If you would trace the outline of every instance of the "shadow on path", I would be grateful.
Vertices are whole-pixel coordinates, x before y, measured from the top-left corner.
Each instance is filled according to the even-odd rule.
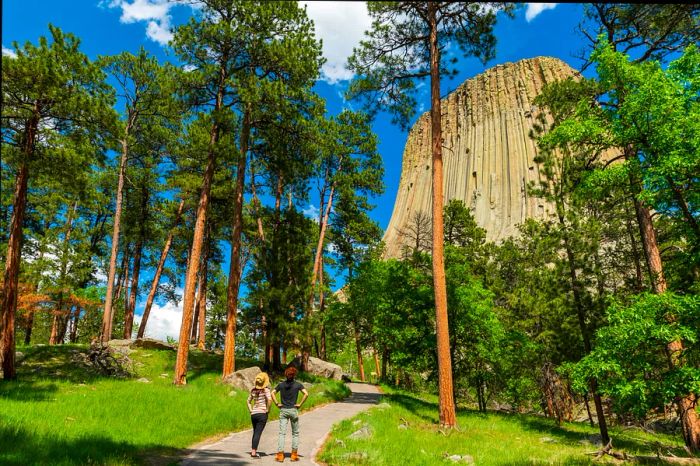
[[[341,402],[331,403],[305,412],[299,416],[300,434],[299,454],[300,460],[296,465],[315,465],[314,456],[322,445],[334,424],[355,415],[377,403],[380,397],[377,387],[369,384],[349,383],[348,387],[353,394]],[[268,422],[262,436],[258,451],[262,458],[256,459],[250,458],[251,440],[251,430],[233,433],[218,441],[189,449],[181,464],[185,466],[196,466],[222,464],[241,466],[246,465],[259,465],[276,464],[274,458],[277,451],[277,442],[280,423],[276,420]],[[286,434],[285,455],[289,462],[291,434]]]

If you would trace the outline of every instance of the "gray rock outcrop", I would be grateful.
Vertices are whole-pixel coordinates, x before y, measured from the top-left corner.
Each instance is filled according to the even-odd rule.
[[[336,380],[341,380],[343,373],[342,369],[339,365],[328,362],[314,357],[309,357],[309,372],[313,374],[318,376]]]
[[[250,391],[254,386],[256,376],[262,372],[260,368],[256,366],[243,369],[235,372],[223,379],[224,383],[239,389],[246,391]]]
[[[175,348],[171,345],[166,342],[150,338],[135,339],[130,346],[132,348],[150,349],[163,350],[174,350]]]
[[[330,379],[341,380],[343,375],[343,370],[339,365],[332,363],[313,357],[309,357],[308,371],[307,372],[313,375]],[[294,366],[300,370],[301,366],[301,356],[298,356],[289,364]]]
[[[516,226],[528,218],[544,218],[552,209],[546,202],[527,193],[527,183],[540,181],[539,165],[534,161],[537,151],[536,144],[529,136],[539,112],[532,102],[546,84],[577,75],[576,71],[559,59],[548,57],[538,57],[496,66],[465,82],[442,100],[443,162],[443,188],[445,205],[451,199],[461,199],[472,211],[477,223],[486,230],[488,239],[497,241],[517,234]],[[431,144],[430,115],[427,111],[417,121],[409,133],[404,151],[401,178],[391,219],[384,236],[386,257],[401,257],[403,246],[416,243],[414,223],[422,222],[429,239],[432,195]]]

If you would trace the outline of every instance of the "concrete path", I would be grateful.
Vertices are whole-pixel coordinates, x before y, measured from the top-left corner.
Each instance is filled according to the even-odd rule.
[[[377,403],[379,396],[377,388],[373,385],[354,383],[349,383],[348,386],[352,392],[351,396],[342,402],[329,404],[300,415],[300,440],[299,451],[300,461],[293,463],[289,459],[291,448],[291,428],[288,424],[285,448],[285,464],[306,465],[316,465],[315,456],[323,444],[333,425],[344,419],[349,418]],[[261,439],[258,452],[262,458],[254,459],[250,457],[252,429],[234,433],[215,443],[197,447],[180,463],[184,466],[191,466],[224,464],[229,465],[266,465],[279,464],[274,459],[277,449],[279,422],[275,420],[267,423]]]

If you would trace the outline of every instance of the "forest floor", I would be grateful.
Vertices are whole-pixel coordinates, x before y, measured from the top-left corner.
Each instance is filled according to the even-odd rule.
[[[75,465],[92,464],[109,465],[170,464],[185,455],[187,447],[206,439],[249,428],[250,418],[245,406],[246,394],[220,382],[222,355],[194,350],[190,352],[188,382],[183,388],[172,385],[175,350],[137,350],[128,356],[134,361],[136,376],[124,379],[101,376],[77,361],[88,348],[83,345],[18,347],[25,357],[18,366],[18,380],[10,382],[0,380],[0,465]],[[301,378],[312,385],[305,409],[342,399],[349,395],[349,390],[341,382]],[[252,360],[237,360],[238,369],[258,364]],[[277,418],[277,411],[273,409],[271,419]]]
[[[415,466],[448,464],[457,465],[542,465],[546,464],[569,465],[581,465],[622,462],[607,455],[597,460],[590,453],[600,449],[598,430],[586,423],[565,423],[559,428],[553,420],[536,416],[491,412],[483,413],[473,410],[460,409],[457,414],[459,428],[451,431],[439,429],[437,396],[420,396],[384,387],[379,405],[336,425],[317,459],[330,465]],[[616,452],[623,451],[645,464],[667,464],[656,455],[687,457],[680,434],[676,436],[650,434],[638,428],[612,427],[610,431]],[[680,460],[692,464],[700,464],[700,460]]]

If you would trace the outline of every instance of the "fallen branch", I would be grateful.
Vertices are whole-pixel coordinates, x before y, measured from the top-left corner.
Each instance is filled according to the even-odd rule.
[[[670,456],[664,456],[659,453],[655,456],[632,456],[628,455],[624,452],[613,452],[612,441],[611,439],[606,446],[594,452],[587,453],[587,455],[595,456],[596,458],[600,458],[605,455],[609,455],[619,460],[626,461],[631,461],[637,463],[659,464],[660,462],[672,464],[695,465],[700,465],[700,458],[688,458],[678,457],[669,452]]]

